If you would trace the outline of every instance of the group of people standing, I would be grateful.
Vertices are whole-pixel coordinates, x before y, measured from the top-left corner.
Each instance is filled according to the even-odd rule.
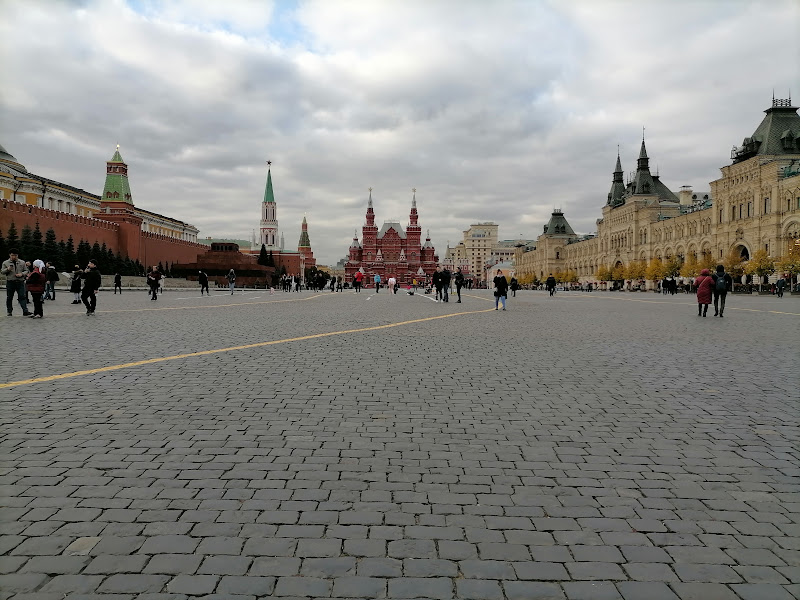
[[[35,318],[44,318],[44,300],[55,300],[55,284],[60,278],[54,266],[39,259],[32,262],[21,259],[17,249],[10,249],[9,258],[2,263],[0,270],[6,277],[7,301],[6,299],[7,316],[13,316],[14,300],[15,294],[23,316]],[[87,309],[86,315],[92,316],[96,308],[96,294],[101,284],[101,278],[95,262],[91,259],[84,270],[75,264],[69,290],[74,293],[73,305],[83,303]],[[32,312],[28,310],[28,293],[34,308]]]

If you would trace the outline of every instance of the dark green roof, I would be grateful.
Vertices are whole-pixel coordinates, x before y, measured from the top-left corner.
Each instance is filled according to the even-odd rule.
[[[798,108],[791,106],[791,100],[773,99],[773,105],[765,111],[766,115],[750,138],[745,138],[741,147],[734,147],[731,156],[734,164],[753,157],[763,155],[800,155],[800,146],[796,143],[785,143],[790,139],[787,133],[791,133],[795,141],[800,135],[800,117],[797,113]]]
[[[570,236],[574,236],[576,235],[564,216],[561,210],[554,210],[548,223],[544,228],[544,235],[553,236],[559,235]]]
[[[132,196],[127,175],[122,173],[115,173],[107,172],[101,200],[111,200],[125,202],[132,204]],[[116,163],[124,165],[125,164],[117,148],[112,159],[107,163]]]
[[[275,203],[271,178],[271,173],[268,168],[268,175],[263,202],[268,202]]]

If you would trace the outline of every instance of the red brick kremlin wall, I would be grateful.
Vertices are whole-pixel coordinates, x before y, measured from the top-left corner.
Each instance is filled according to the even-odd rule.
[[[95,218],[80,216],[42,208],[26,204],[5,200],[0,202],[0,228],[4,236],[13,220],[18,232],[26,225],[33,229],[38,221],[43,236],[47,230],[52,228],[55,232],[57,240],[67,240],[71,234],[76,246],[82,238],[92,244],[96,241],[101,245],[104,243],[117,254],[122,249],[123,256],[127,253],[120,242],[120,228],[118,224]],[[138,260],[144,265],[163,263],[187,263],[194,262],[199,254],[209,249],[205,245],[141,231],[138,256],[128,255],[131,260]]]

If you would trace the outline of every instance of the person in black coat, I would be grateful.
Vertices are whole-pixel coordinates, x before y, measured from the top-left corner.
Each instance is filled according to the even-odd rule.
[[[75,265],[72,274],[70,284],[70,292],[74,294],[73,300],[71,304],[81,304],[81,282],[83,273],[80,268],[79,265]]]
[[[441,268],[437,267],[436,271],[432,275],[432,284],[436,290],[436,301],[439,302],[442,297],[442,289],[443,285]]]
[[[556,288],[556,279],[551,272],[549,276],[546,280],[545,286],[548,291],[550,296],[554,295]]]
[[[460,267],[457,267],[457,270],[454,276],[454,280],[458,299],[457,298],[457,303],[461,303],[461,289],[464,285],[465,279],[462,272]]]
[[[451,273],[448,268],[444,268],[441,274],[442,285],[443,297],[443,302],[449,302],[449,291],[451,283]]]
[[[498,269],[493,280],[495,291],[494,293],[496,306],[495,309],[498,310],[499,304],[502,303],[502,310],[506,311],[506,301],[508,290],[508,282],[500,269]]]
[[[116,296],[118,288],[119,290],[120,296],[122,291],[121,280],[121,275],[120,273],[116,273],[114,277],[114,293]]]
[[[81,293],[81,298],[87,309],[86,316],[93,316],[96,309],[96,293],[101,286],[101,275],[94,260],[90,260],[82,275],[83,283],[83,289]]]
[[[206,294],[210,295],[208,284],[208,276],[203,271],[199,271],[198,280],[201,286],[201,297],[203,294],[204,289]]]

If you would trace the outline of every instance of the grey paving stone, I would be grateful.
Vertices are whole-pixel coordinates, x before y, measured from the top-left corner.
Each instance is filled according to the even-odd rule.
[[[733,591],[743,600],[794,600],[794,596],[787,591],[781,585],[764,583],[762,584],[735,584],[730,586]]]
[[[275,577],[242,576],[223,576],[217,586],[217,593],[221,595],[242,595],[267,596],[271,594],[274,589],[275,581]]]
[[[437,554],[435,542],[431,540],[396,540],[388,542],[388,556],[396,558],[436,558]]]
[[[730,588],[725,585],[717,583],[674,583],[670,586],[682,600],[741,600]]]
[[[109,577],[103,581],[97,590],[98,593],[131,593],[158,592],[163,589],[170,577],[164,575],[144,574],[116,574]]]
[[[450,578],[399,578],[388,580],[388,597],[405,599],[416,598],[428,598],[438,600],[446,600],[453,597],[453,584]]]
[[[576,563],[566,563],[565,565],[572,578],[578,580],[595,580],[599,581],[616,580],[625,580],[627,578],[618,564],[612,563],[589,562]]]
[[[658,582],[643,582],[638,581],[634,582],[619,582],[616,584],[619,592],[625,600],[679,600],[678,596],[664,583]]]
[[[220,578],[214,575],[178,575],[171,580],[167,585],[167,590],[172,593],[195,595],[209,594],[213,592]]]
[[[21,572],[33,572],[44,573],[52,575],[61,574],[76,574],[80,572],[90,560],[88,557],[72,556],[49,556],[45,557],[34,557],[29,560],[22,569]]]
[[[139,548],[138,553],[143,554],[190,554],[194,552],[201,540],[189,536],[179,535],[156,535],[147,538],[143,545]]]
[[[86,567],[83,572],[85,574],[106,574],[129,573],[140,573],[151,556],[146,556],[108,555],[95,557]]]
[[[627,563],[622,565],[630,579],[638,581],[663,581],[667,582],[678,581],[678,577],[668,564],[658,563]]]
[[[303,560],[300,574],[309,577],[314,577],[329,578],[355,574],[357,560],[352,557],[336,557],[334,558],[308,558]]]
[[[363,577],[346,577],[335,578],[333,584],[332,596],[338,598],[386,598],[387,583],[386,579]]]
[[[47,575],[38,573],[26,573],[24,574],[8,574],[0,575],[0,590],[7,592],[27,592],[35,590],[43,583],[48,580]]]
[[[518,579],[523,580],[537,580],[550,581],[569,580],[570,578],[564,565],[560,563],[534,562],[516,562],[512,565]]]
[[[59,575],[50,580],[40,591],[44,593],[61,593],[62,595],[68,593],[89,593],[95,591],[102,581],[104,576],[74,575]]]
[[[390,558],[363,558],[357,564],[357,575],[364,577],[400,577],[402,574],[402,561]]]
[[[480,560],[467,560],[459,562],[459,569],[465,578],[484,579],[496,579],[513,580],[517,578],[513,567],[510,563],[502,561]]]
[[[504,594],[499,582],[487,580],[479,580],[469,579],[467,580],[458,580],[456,583],[457,593],[458,597],[467,600],[504,600]]]
[[[502,583],[506,596],[510,600],[564,600],[565,596],[561,588],[558,584],[526,581],[506,581]]]
[[[194,574],[203,560],[203,556],[183,554],[166,554],[164,555],[154,555],[147,563],[143,570],[146,573],[152,573],[171,574],[175,575],[182,574]]]
[[[622,596],[618,592],[614,584],[609,582],[578,581],[580,582],[564,582],[562,586],[569,600],[622,600]]]
[[[220,556],[207,556],[196,572],[199,574],[224,575],[243,575],[247,573],[253,561],[251,557],[222,555]]]
[[[713,565],[701,564],[697,565],[681,564],[674,564],[673,568],[680,579],[685,582],[710,583],[739,583],[743,581],[740,575],[729,566],[725,565]]]
[[[299,557],[336,557],[341,554],[342,540],[338,539],[324,539],[318,540],[298,539],[295,555]]]
[[[438,559],[405,559],[403,562],[403,572],[406,577],[455,577],[458,572],[458,567],[456,563],[448,560]]]
[[[332,588],[332,582],[324,579],[308,577],[279,577],[274,592],[274,596],[298,596],[302,597],[309,596],[329,596]]]
[[[301,561],[299,558],[282,557],[265,557],[261,558],[256,558],[253,563],[250,570],[249,575],[264,576],[286,576],[297,575],[300,569]]]

